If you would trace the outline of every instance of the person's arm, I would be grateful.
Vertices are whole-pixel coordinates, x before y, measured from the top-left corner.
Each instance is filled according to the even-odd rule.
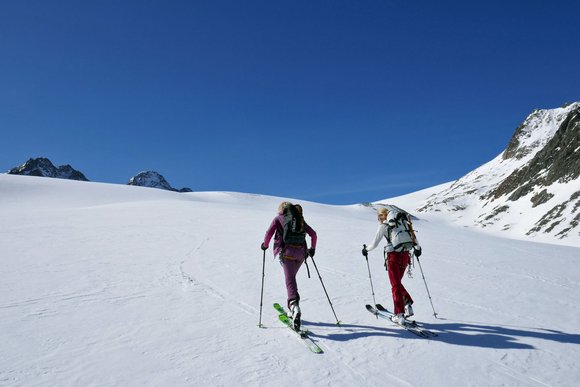
[[[386,231],[387,225],[383,223],[381,223],[378,228],[374,239],[372,243],[368,245],[367,244],[366,250],[367,252],[371,251],[377,247],[381,240],[384,236]]]
[[[276,231],[277,227],[277,218],[274,218],[271,223],[265,235],[264,240],[262,244],[262,246],[264,250],[268,249],[271,239]]]
[[[305,229],[306,233],[310,236],[311,240],[311,249],[316,249],[317,239],[317,233],[307,224],[305,224]]]

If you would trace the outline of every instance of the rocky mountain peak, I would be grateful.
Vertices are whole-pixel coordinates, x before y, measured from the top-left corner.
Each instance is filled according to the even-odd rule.
[[[521,168],[514,171],[494,189],[486,196],[496,199],[511,192],[508,200],[514,201],[526,195],[537,187],[547,187],[556,182],[566,183],[579,177],[580,173],[580,159],[578,150],[580,150],[580,102],[569,109],[564,117],[560,116],[559,124],[555,133],[549,138],[543,138],[544,146],[536,152],[532,159]]]
[[[39,157],[41,158],[31,158],[23,164],[17,167],[11,169],[6,173],[17,175],[24,175],[45,177],[84,181],[90,181],[81,173],[68,164],[57,167],[47,158]]]
[[[144,171],[134,176],[129,180],[128,185],[131,185],[145,187],[161,189],[177,192],[192,192],[192,190],[188,188],[176,189],[172,187],[162,175],[157,172],[153,171]]]
[[[580,103],[573,103],[557,109],[538,109],[533,111],[515,131],[506,149],[502,155],[504,160],[509,158],[521,159],[529,155],[533,152],[543,148],[559,129],[560,124],[571,112],[580,108]]]
[[[437,212],[448,215],[457,223],[464,226],[473,226],[510,233],[516,237],[532,237],[547,241],[566,238],[580,241],[580,101],[555,109],[533,111],[515,131],[505,151],[489,162],[463,176],[447,188],[424,201],[416,211],[423,212]]]

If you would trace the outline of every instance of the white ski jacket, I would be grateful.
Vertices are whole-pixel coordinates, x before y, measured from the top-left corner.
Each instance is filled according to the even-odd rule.
[[[370,252],[376,248],[380,243],[382,238],[385,237],[387,241],[387,245],[385,247],[385,251],[386,253],[394,251],[393,247],[389,240],[389,230],[388,221],[386,220],[380,224],[378,228],[373,242],[368,245],[367,246],[366,250]]]

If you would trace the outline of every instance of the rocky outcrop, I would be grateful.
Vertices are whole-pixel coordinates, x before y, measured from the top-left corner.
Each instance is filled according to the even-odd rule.
[[[11,169],[6,173],[17,175],[24,175],[55,178],[84,181],[89,181],[84,174],[76,170],[68,164],[56,167],[53,164],[48,158],[44,158],[31,158],[25,163],[17,167]]]
[[[496,199],[511,192],[508,200],[515,201],[528,194],[538,187],[547,187],[556,182],[565,183],[577,179],[580,175],[580,155],[578,151],[580,147],[580,106],[570,112],[562,123],[557,131],[544,147],[536,153],[534,157],[523,167],[515,171],[504,180],[495,188],[489,192],[487,196]],[[504,158],[517,157],[527,148],[518,148],[513,145],[518,143],[517,138],[510,143],[504,154]]]
[[[133,177],[129,180],[128,185],[140,186],[145,187],[161,189],[177,192],[192,192],[191,188],[186,188],[176,189],[172,187],[162,175],[157,172],[153,171],[143,171]]]

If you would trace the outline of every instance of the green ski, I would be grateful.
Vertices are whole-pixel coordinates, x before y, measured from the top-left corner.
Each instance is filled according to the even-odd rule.
[[[322,349],[308,336],[308,332],[303,330],[297,331],[293,328],[293,325],[291,321],[283,307],[277,303],[273,304],[275,310],[278,312],[278,317],[281,322],[299,337],[304,344],[311,352],[316,353],[323,353]]]

